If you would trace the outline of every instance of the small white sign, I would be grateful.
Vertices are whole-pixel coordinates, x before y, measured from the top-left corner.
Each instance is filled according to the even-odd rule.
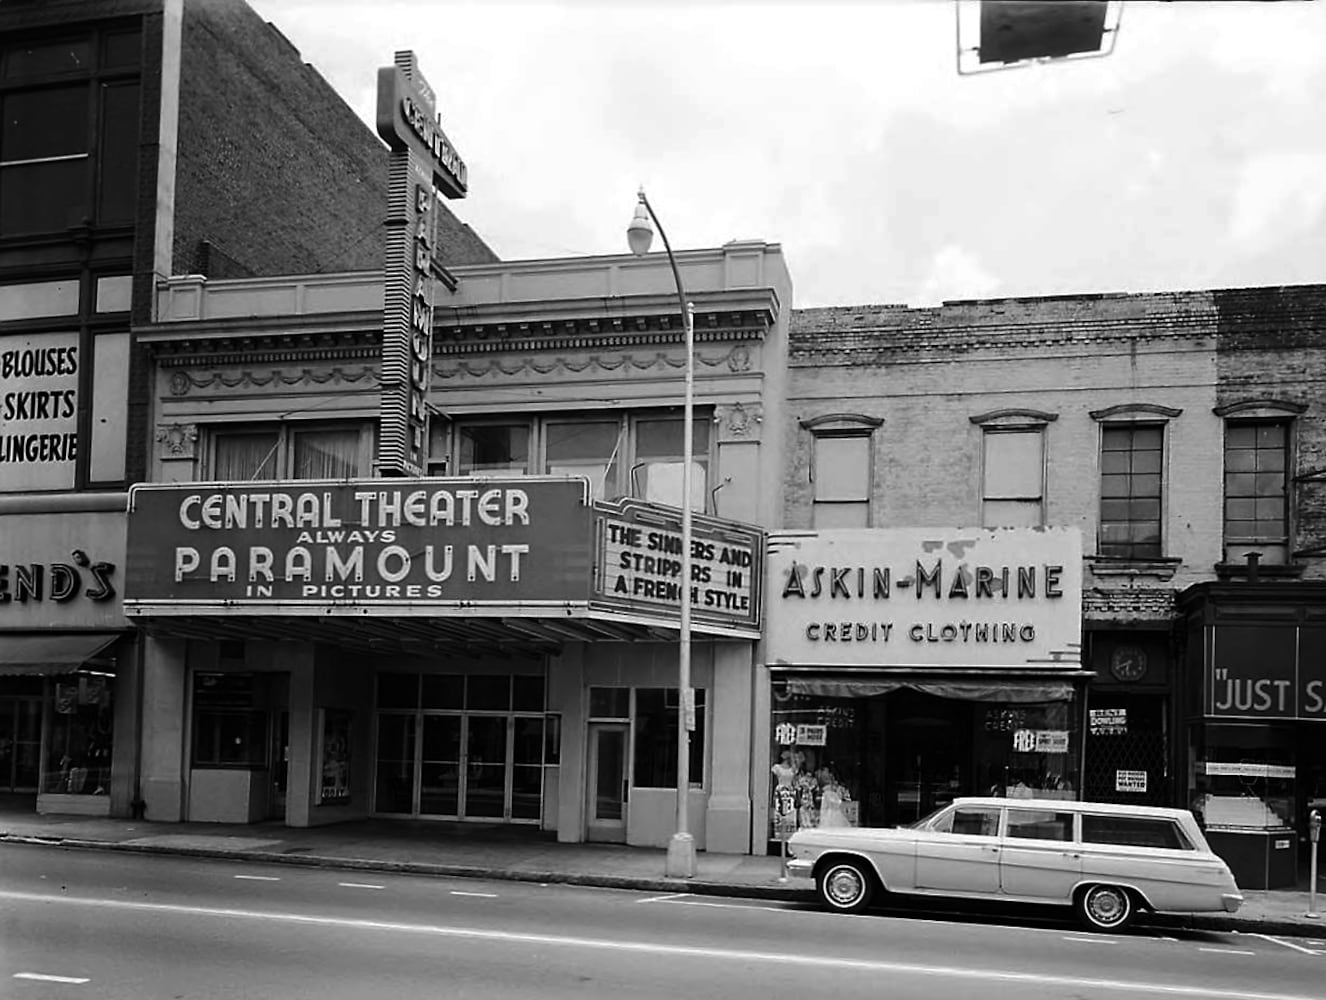
[[[1013,750],[1016,752],[1030,752],[1034,751],[1036,744],[1036,732],[1032,730],[1024,729],[1013,732]]]
[[[775,740],[780,745],[790,745],[796,742],[797,728],[794,724],[785,722],[777,725],[775,732]]]
[[[803,746],[825,746],[827,737],[827,726],[822,724],[799,724],[796,729],[796,743]]]
[[[1068,752],[1069,744],[1069,733],[1065,731],[1036,731],[1034,752],[1060,754]]]
[[[1092,736],[1117,735],[1125,735],[1127,731],[1127,708],[1117,709],[1089,709],[1089,730]]]
[[[696,728],[696,705],[695,690],[692,686],[682,689],[684,722],[685,731],[693,732]]]
[[[1148,772],[1133,770],[1116,770],[1115,791],[1121,792],[1146,793],[1148,786]]]
[[[1263,778],[1293,779],[1297,770],[1292,766],[1239,763],[1221,763],[1209,762],[1204,765],[1204,773],[1209,776],[1227,776]],[[1199,764],[1199,770],[1203,770],[1203,765]]]

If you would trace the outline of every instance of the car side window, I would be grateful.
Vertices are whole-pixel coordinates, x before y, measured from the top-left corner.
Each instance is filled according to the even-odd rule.
[[[933,827],[937,832],[994,837],[998,835],[1000,810],[996,808],[985,808],[959,807],[944,817]]]
[[[1072,813],[1010,808],[1008,812],[1008,821],[1006,836],[1012,838],[1064,841],[1071,841],[1073,837],[1073,821],[1074,817]]]
[[[1154,818],[1084,814],[1082,818],[1082,841],[1088,843],[1179,850],[1196,850],[1175,821],[1166,819]]]

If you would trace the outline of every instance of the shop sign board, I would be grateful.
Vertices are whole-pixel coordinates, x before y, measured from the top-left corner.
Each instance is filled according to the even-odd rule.
[[[796,736],[795,743],[802,746],[825,746],[827,742],[827,724],[797,724],[796,729]]]
[[[1118,708],[1116,709],[1089,709],[1089,731],[1092,736],[1123,735],[1127,734],[1127,708]]]
[[[772,533],[769,539],[767,656],[769,664],[876,668],[1014,667],[1031,669],[1077,667],[1081,664],[1081,539],[1076,527],[987,529],[845,529]]]
[[[1116,770],[1115,788],[1116,792],[1125,793],[1146,793],[1148,788],[1148,772],[1141,770]]]
[[[377,130],[389,146],[381,383],[382,389],[378,465],[384,475],[421,476],[427,460],[428,432],[427,398],[431,374],[435,264],[437,249],[437,191],[450,198],[464,197],[467,191],[467,168],[439,126],[434,92],[420,71],[413,51],[396,52],[394,65],[378,70]]]
[[[73,629],[124,628],[126,624],[121,603],[122,579],[126,548],[126,518],[121,511],[6,513],[0,520],[0,629]]]
[[[1326,719],[1326,625],[1266,625],[1217,625],[1212,628],[1211,645],[1204,675],[1204,715],[1213,718],[1304,719]]]
[[[72,332],[0,336],[0,490],[7,492],[70,489],[74,486],[78,439],[79,334]]]
[[[681,511],[677,508],[626,498],[616,502],[595,504],[595,551],[594,604],[677,623],[680,612],[682,556]],[[757,636],[760,623],[764,536],[758,527],[695,514],[692,519],[690,602],[693,622],[713,624]]]
[[[585,477],[478,477],[138,485],[130,490],[125,608],[131,613],[196,613],[199,608],[274,615],[305,607],[326,614],[475,612],[512,606],[587,605],[589,597],[591,513]]]

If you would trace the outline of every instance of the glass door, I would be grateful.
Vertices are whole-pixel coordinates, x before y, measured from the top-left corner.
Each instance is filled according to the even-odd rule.
[[[503,818],[507,815],[509,761],[508,716],[469,715],[466,720],[468,729],[466,738],[464,814],[468,818],[484,817]]]
[[[618,723],[606,724],[592,723],[589,728],[588,805],[587,839],[594,841],[625,842],[628,792],[627,783],[627,771],[628,725]]]
[[[378,714],[374,808],[376,812],[415,815],[416,737],[416,715],[412,713],[383,712]]]
[[[459,816],[461,773],[462,715],[424,715],[422,722],[420,789],[420,814],[454,818]]]
[[[39,698],[20,697],[0,699],[0,791],[35,792],[39,781],[39,768],[42,704]]]

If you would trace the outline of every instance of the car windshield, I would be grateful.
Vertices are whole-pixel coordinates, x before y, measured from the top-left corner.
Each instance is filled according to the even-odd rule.
[[[927,826],[940,814],[951,808],[951,805],[944,805],[934,810],[924,817],[912,823],[905,826],[905,828],[912,829],[920,829]]]

